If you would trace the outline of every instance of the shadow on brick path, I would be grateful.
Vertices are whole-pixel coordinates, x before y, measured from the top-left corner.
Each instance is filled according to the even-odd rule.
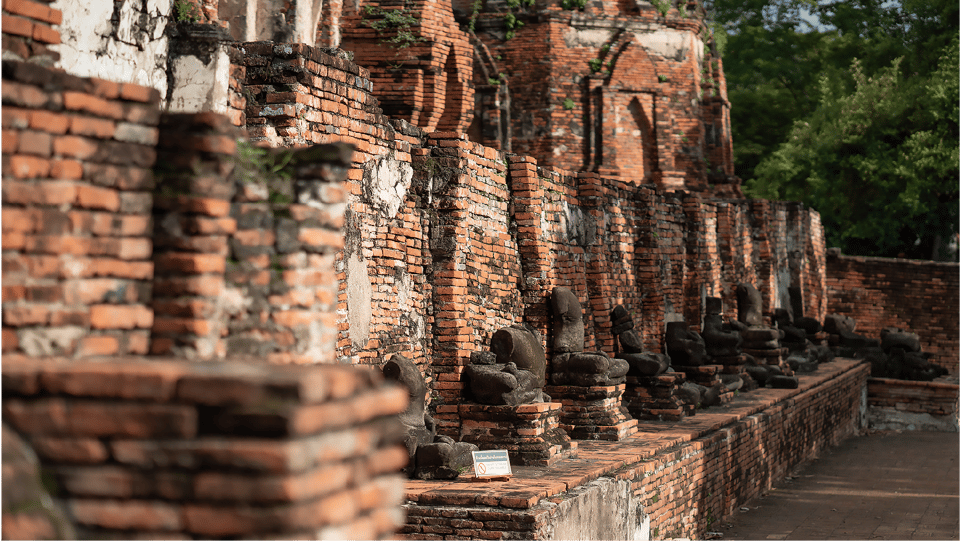
[[[726,540],[806,539],[811,540],[885,539],[890,540],[924,539],[960,540],[960,436],[956,433],[928,432],[875,432],[867,435],[849,438],[839,446],[825,451],[820,458],[801,467],[773,490],[741,507],[732,518],[714,529]]]

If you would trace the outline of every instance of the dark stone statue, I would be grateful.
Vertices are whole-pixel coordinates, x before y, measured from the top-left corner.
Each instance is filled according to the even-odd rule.
[[[609,386],[624,383],[630,367],[626,360],[609,357],[601,352],[583,353],[585,331],[581,306],[577,297],[572,291],[564,287],[557,287],[552,291],[551,304],[554,316],[553,328],[554,332],[554,356],[552,360],[552,369],[551,382],[555,385],[600,386]]]
[[[686,322],[680,321],[666,323],[666,340],[667,352],[671,360],[671,365],[694,367],[704,365],[704,359],[706,351],[706,345],[703,339],[699,334],[688,329]]]
[[[540,335],[534,329],[516,326],[499,329],[491,339],[490,352],[474,352],[471,356],[471,364],[465,367],[464,373],[466,386],[475,401],[482,404],[495,405],[517,405],[526,403],[543,402],[545,396],[542,391],[545,381],[546,362]]]
[[[460,472],[472,465],[472,452],[480,449],[475,445],[456,441],[446,435],[437,435],[435,422],[426,410],[426,386],[424,378],[414,363],[402,355],[396,354],[381,368],[385,377],[398,382],[407,388],[410,399],[408,407],[399,417],[407,435],[404,441],[410,458],[409,465],[403,470],[411,477],[425,479],[452,479],[458,477]]]
[[[627,361],[629,365],[628,376],[656,376],[666,371],[670,363],[669,356],[658,353],[644,353],[642,345],[642,339],[639,333],[635,330],[632,316],[622,305],[618,305],[611,313],[613,324],[611,331],[617,339],[618,349],[616,357]]]
[[[742,338],[739,331],[739,327],[724,323],[722,319],[722,299],[710,296],[706,301],[706,314],[704,318],[703,331],[701,335],[706,345],[706,353],[714,358],[733,357],[738,356],[741,351]]]
[[[738,320],[748,326],[759,326],[763,325],[762,312],[762,298],[760,293],[752,284],[742,283],[737,286],[738,310]]]

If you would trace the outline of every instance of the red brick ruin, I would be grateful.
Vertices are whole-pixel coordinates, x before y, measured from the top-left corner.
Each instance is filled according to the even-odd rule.
[[[704,535],[711,525],[827,447],[866,428],[861,417],[870,364],[842,357],[794,380],[794,388],[758,389],[744,402],[725,390],[713,411],[677,401],[685,382],[715,388],[725,376],[746,374],[739,352],[726,362],[595,386],[546,385],[552,401],[510,407],[472,403],[464,372],[500,329],[523,324],[544,350],[548,380],[556,370],[551,292],[568,287],[583,308],[583,352],[620,353],[612,311],[623,306],[647,353],[666,354],[668,323],[702,334],[710,315],[736,321],[741,283],[760,291],[763,327],[775,328],[779,309],[822,322],[830,313],[854,318],[859,333],[875,339],[893,327],[916,334],[930,362],[958,374],[958,265],[849,257],[827,251],[818,212],[799,203],[745,199],[734,169],[723,65],[699,2],[451,1],[175,0],[161,13],[146,1],[116,2],[97,67],[84,72],[65,41],[96,25],[45,0],[3,3],[2,130],[3,398],[4,537],[236,538],[539,538],[625,535],[655,538]],[[421,398],[442,437],[510,448],[517,473],[507,484],[406,479],[403,418]],[[874,405],[956,418],[956,385],[924,383],[936,405],[913,406],[879,379]],[[422,398],[384,379],[380,367],[397,354],[411,360],[427,386]],[[159,75],[122,69],[127,49],[143,51],[166,39]],[[576,524],[599,493],[619,516],[617,528]],[[776,344],[764,363],[789,371],[785,349]],[[818,330],[809,336],[822,347],[845,339]],[[57,488],[44,500],[37,470]]]

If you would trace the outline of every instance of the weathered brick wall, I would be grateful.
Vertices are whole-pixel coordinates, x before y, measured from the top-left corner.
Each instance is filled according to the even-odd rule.
[[[954,263],[850,256],[832,254],[826,261],[827,293],[830,312],[851,317],[857,321],[856,333],[879,339],[881,329],[889,326],[903,328],[919,335],[923,351],[934,355],[931,360],[956,375],[960,369],[960,312],[960,266]]]
[[[822,386],[809,390],[703,438],[620,473],[619,478],[632,478],[635,492],[644,504],[644,512],[651,515],[652,538],[695,537],[703,536],[721,518],[731,515],[743,504],[767,491],[799,465],[861,430],[861,395],[869,373],[868,365],[861,365]]]
[[[33,356],[55,354],[75,357],[116,354],[146,354],[154,318],[150,305],[150,281],[153,276],[151,229],[149,215],[152,203],[153,178],[151,172],[156,153],[159,92],[137,85],[79,78],[29,63],[3,61],[3,351],[21,351]]]
[[[60,44],[60,33],[53,27],[61,24],[63,17],[61,10],[51,7],[52,0],[33,1],[29,0],[22,0],[15,2],[5,2],[2,7],[2,49],[4,53],[4,59],[14,59],[50,65],[60,59],[60,53],[49,46]]]
[[[557,524],[571,519],[563,514],[569,501],[584,498],[572,505],[582,514],[573,516],[572,520],[591,521],[583,514],[612,513],[616,517],[602,520],[623,520],[628,516],[648,519],[650,539],[701,538],[748,501],[768,491],[801,464],[818,456],[826,449],[865,429],[865,397],[870,365],[852,360],[838,360],[814,374],[801,376],[801,387],[796,390],[761,389],[735,399],[720,412],[704,411],[673,424],[640,421],[640,435],[618,442],[579,442],[579,456],[542,469],[515,468],[511,483],[480,485],[462,482],[436,487],[424,482],[410,481],[407,486],[406,524],[400,531],[404,538],[419,539],[549,539]],[[637,510],[603,507],[610,503],[586,498],[583,490],[594,480],[629,483]],[[641,530],[640,525],[629,524],[623,528],[629,534]]]
[[[85,362],[54,358],[38,359],[7,355],[3,359],[3,423],[18,432],[36,451],[46,478],[58,488],[57,495],[77,527],[79,538],[333,538],[375,539],[391,535],[404,520],[400,509],[404,480],[398,471],[408,461],[397,416],[407,405],[407,391],[384,381],[376,371],[351,367],[280,367],[230,361],[212,364],[167,359],[118,358]],[[15,536],[7,525],[30,525],[4,513],[4,536]]]
[[[953,416],[956,421],[958,405],[958,387],[956,383],[908,381],[885,378],[870,378],[868,385],[868,404],[870,408],[892,409],[901,412],[928,414],[934,416]]]

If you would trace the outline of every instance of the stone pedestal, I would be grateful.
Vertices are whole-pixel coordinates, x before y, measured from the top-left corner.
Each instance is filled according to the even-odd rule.
[[[696,367],[684,366],[673,366],[674,370],[685,374],[686,381],[704,386],[708,388],[712,387],[721,381],[719,375],[721,369],[721,365],[705,365]]]
[[[635,419],[669,421],[678,421],[687,415],[692,415],[695,411],[693,405],[685,405],[677,394],[685,379],[684,374],[679,372],[673,372],[651,377],[642,377],[627,376],[626,388],[623,399],[628,411]]]
[[[461,441],[475,444],[482,450],[505,449],[509,452],[512,465],[549,466],[565,458],[572,458],[576,456],[577,445],[560,426],[561,403],[528,403],[516,406],[471,404],[459,404],[459,413],[461,420]]]
[[[620,385],[587,387],[579,386],[548,386],[544,390],[555,401],[559,400],[562,405],[561,426],[573,439],[619,441],[638,432],[637,421],[628,415],[622,405],[622,398],[626,388],[625,383]]]

